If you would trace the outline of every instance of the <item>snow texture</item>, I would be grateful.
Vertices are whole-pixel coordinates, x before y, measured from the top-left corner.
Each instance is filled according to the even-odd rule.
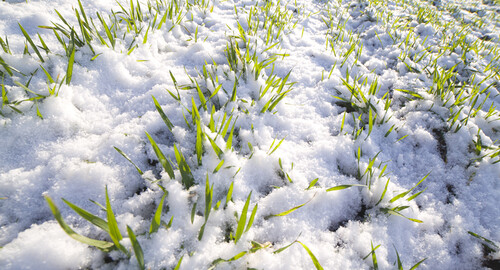
[[[314,269],[314,259],[325,269],[369,269],[374,267],[370,252],[374,246],[379,269],[397,269],[398,255],[405,270],[424,259],[418,269],[499,269],[500,262],[500,148],[500,74],[500,3],[493,1],[412,1],[307,1],[194,0],[133,2],[117,1],[81,1],[93,36],[87,44],[75,12],[83,17],[78,1],[48,0],[0,1],[0,37],[6,45],[0,48],[3,104],[0,113],[0,269],[135,269],[139,267],[126,226],[133,230],[142,249],[146,269],[173,269],[182,258],[180,269]],[[109,234],[77,215],[61,197],[107,221],[105,187],[123,238],[120,242],[130,254],[115,250],[108,253],[70,238],[58,224],[45,198],[52,198],[66,223],[81,236],[112,242]],[[75,47],[71,82],[66,84],[71,48],[64,48],[54,32],[68,45],[73,34],[85,43]],[[253,224],[236,239],[238,223],[249,195],[247,222],[256,205]],[[173,168],[174,178],[165,170],[145,132],[152,137]],[[192,187],[185,182],[177,151],[182,152],[194,180]],[[150,234],[150,227],[159,203],[166,192],[159,229]],[[113,45],[96,13],[98,12],[116,34]],[[206,180],[213,189],[210,215],[206,213]],[[169,129],[155,106],[152,95],[173,125]],[[40,58],[22,32],[19,23],[38,47]],[[42,27],[58,25],[68,30],[68,35]],[[141,170],[142,174],[114,148],[119,149]],[[360,185],[338,190],[328,190],[339,185]],[[232,184],[232,200],[225,201]],[[267,58],[269,65],[257,71]],[[311,249],[312,257],[300,243]],[[40,36],[50,51],[45,51]],[[42,67],[52,76],[49,80]]]

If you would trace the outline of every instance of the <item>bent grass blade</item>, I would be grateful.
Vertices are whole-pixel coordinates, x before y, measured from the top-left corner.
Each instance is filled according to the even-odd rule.
[[[404,192],[399,194],[392,198],[389,202],[392,203],[401,198],[405,196],[411,192],[414,189],[422,183],[430,174],[430,172],[422,178],[417,184],[410,189]],[[421,192],[418,193],[413,196],[409,198],[412,198],[410,199],[409,200],[413,199],[417,196],[421,194]]]
[[[64,231],[72,238],[84,244],[96,247],[105,252],[110,252],[115,248],[115,244],[110,242],[104,241],[88,238],[77,233],[64,221],[59,210],[52,200],[49,196],[44,196],[56,220]]]
[[[416,219],[407,217],[406,216],[402,214],[398,211],[393,208],[394,209],[386,208],[380,208],[380,210],[384,213],[393,215],[405,218],[411,221],[418,223],[423,223],[423,221],[421,220]],[[396,207],[394,208],[399,208],[397,207]]]
[[[326,192],[341,190],[346,189],[348,188],[357,186],[362,187],[366,187],[366,185],[358,184],[347,184],[345,185],[340,185],[333,187],[327,189]]]
[[[134,166],[140,175],[144,174],[143,173],[142,171],[123,151],[116,147],[113,148],[119,153]]]
[[[107,232],[109,234],[110,232],[109,227],[107,221],[103,220],[102,218],[98,217],[83,209],[79,207],[64,199],[62,199],[64,202],[78,214],[82,217],[96,226]]]
[[[324,269],[321,265],[316,257],[313,253],[306,245],[299,241],[296,242],[300,244],[301,244],[305,250],[306,250],[314,264],[317,270],[322,270]]]
[[[316,193],[315,193],[312,198],[308,200],[308,201],[304,203],[294,207],[290,209],[285,211],[278,214],[272,214],[265,217],[264,218],[264,219],[268,219],[272,217],[285,216],[295,211],[309,203],[309,202],[313,200],[316,195]]]
[[[493,247],[493,250],[497,250],[496,251],[500,250],[500,247],[497,245],[492,241],[478,234],[471,231],[468,231],[468,235],[469,234],[474,237],[488,244],[490,248]]]
[[[324,269],[319,262],[319,261],[317,258],[309,248],[304,244],[298,240],[296,240],[291,243],[273,252],[273,254],[277,254],[282,252],[287,249],[294,244],[297,243],[301,244],[308,254],[313,262],[314,265],[317,270],[322,270]]]

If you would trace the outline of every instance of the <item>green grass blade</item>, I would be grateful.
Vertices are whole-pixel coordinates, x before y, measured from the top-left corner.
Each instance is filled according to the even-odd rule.
[[[194,222],[194,218],[196,213],[196,208],[197,204],[196,201],[193,205],[191,212],[191,224],[195,223]]]
[[[315,186],[315,185],[319,179],[320,178],[315,178],[317,179],[314,179],[311,181],[306,189],[307,190],[308,190]]]
[[[150,27],[150,25],[149,25],[144,36],[143,43],[144,44],[146,44],[147,43],[148,35]]]
[[[99,13],[97,13],[97,15],[103,26],[105,30],[107,36],[111,44],[113,49],[114,49],[115,45],[115,41],[116,42],[107,24],[103,18],[101,17]]]
[[[399,139],[395,142],[398,142],[402,140],[408,136],[409,135],[405,135],[403,136]]]
[[[397,256],[397,264],[398,270],[404,270],[403,267],[402,263],[400,259],[399,254],[396,248],[395,247],[395,251]]]
[[[82,5],[80,0],[78,0],[79,7],[83,18],[84,18],[85,22],[87,27],[89,27],[89,21],[88,23],[87,17]]]
[[[235,124],[237,119],[233,122],[233,124],[231,130],[226,142],[226,150],[230,150],[232,146],[232,141],[234,133]],[[229,120],[228,121],[229,123]]]
[[[194,185],[194,178],[191,172],[190,168],[185,159],[181,151],[177,147],[174,143],[174,149],[175,155],[181,174],[182,178],[182,182],[185,188],[188,189],[192,186]]]
[[[120,244],[120,242],[123,238],[118,227],[118,222],[117,224],[116,218],[112,210],[108,194],[107,185],[105,189],[106,197],[106,208],[108,223],[109,228],[110,232],[109,235],[111,238],[116,247],[122,251],[124,253],[128,255],[128,251]]]
[[[213,188],[213,184],[210,188],[208,174],[206,175],[205,194],[205,212],[204,216],[205,220],[204,224],[201,227],[198,236],[198,240],[200,241],[202,240],[206,224],[207,224],[208,220],[212,208]]]
[[[328,192],[333,191],[346,189],[352,187],[358,186],[362,187],[366,187],[366,185],[358,184],[353,184],[349,185],[340,185],[333,187],[327,189],[326,191]]]
[[[169,229],[172,225],[173,220],[174,216],[171,216],[171,217],[168,223],[161,222],[161,225],[165,227],[165,229]]]
[[[5,88],[4,80],[4,76],[2,73],[2,80],[1,84],[2,94],[2,101],[0,107],[0,109],[3,109],[4,105],[9,103],[8,97],[7,96],[7,92]]]
[[[171,132],[174,126],[164,112],[161,107],[157,100],[156,100],[154,96],[152,96],[156,108],[164,122],[170,130]]]
[[[497,245],[492,241],[480,235],[478,235],[478,234],[471,231],[468,231],[468,234],[472,235],[474,237],[487,243],[498,250],[499,248],[500,250],[500,247]]]
[[[177,264],[173,270],[179,270],[184,256],[183,254],[179,260]]]
[[[160,163],[164,169],[168,174],[171,179],[175,179],[175,175],[172,167],[170,163],[159,148],[153,138],[146,132],[145,132],[151,144],[156,155],[159,160]]]
[[[214,116],[216,109],[214,105],[212,107],[212,111],[211,111],[209,124],[208,126],[211,132],[216,132],[214,117]]]
[[[68,63],[66,75],[66,84],[69,85],[71,81],[72,77],[73,70],[73,66],[75,54],[75,47],[73,46],[70,57]]]
[[[273,254],[277,254],[282,252],[287,249],[291,246],[297,242],[297,240],[296,240],[291,243],[290,244],[278,249],[279,250],[274,251]]]
[[[217,264],[224,262],[228,262],[235,261],[244,256],[249,252],[247,251],[243,251],[239,253],[231,258],[226,260],[226,259],[219,258],[215,260],[211,263],[209,268],[207,269],[210,270],[214,269]]]
[[[281,140],[280,141],[275,147],[268,155],[272,155],[279,147],[282,143],[286,137]]]
[[[232,194],[234,185],[234,181],[232,182],[231,182],[230,186],[226,195],[226,198],[224,208],[226,208],[229,202],[232,198]]]
[[[158,25],[157,29],[160,30],[163,24],[164,22],[165,24],[167,17],[168,12],[169,14],[168,10],[166,10],[164,15],[162,17]]]
[[[371,242],[372,254],[371,252],[373,265],[374,270],[378,270],[378,264],[376,256],[375,250],[373,246],[373,242]],[[377,249],[379,246],[381,245],[377,246]]]
[[[430,172],[424,176],[417,184],[410,189],[410,191],[414,189],[418,186],[429,176],[431,172]]]
[[[207,222],[212,208],[213,189],[213,184],[211,188],[210,189],[208,174],[206,176],[205,199],[205,222]]]
[[[13,76],[13,73],[9,65],[6,63],[2,57],[0,57],[0,63],[10,76]]]
[[[220,160],[221,160],[224,153],[223,152],[217,145],[213,139],[209,136],[206,134],[205,134],[209,141],[214,151],[217,155]]]
[[[222,83],[221,85],[217,86],[213,93],[210,95],[209,99],[213,98],[218,92],[222,87]]]
[[[385,196],[388,186],[388,185],[390,181],[390,179],[388,179],[386,183],[383,191],[380,198],[375,205],[381,204],[380,203],[383,199]]]
[[[221,122],[221,126],[218,133],[219,134],[224,138],[226,136],[227,132],[228,128],[229,130],[230,123],[232,119],[233,115],[231,115],[227,121],[225,121],[226,117],[226,113],[225,112],[223,118]],[[225,122],[225,126],[224,124]]]
[[[213,174],[217,173],[223,165],[224,163],[224,159],[222,159],[216,167],[213,172]]]
[[[201,226],[198,236],[198,241],[201,241],[203,237],[204,233],[205,227],[207,223],[206,222]]]
[[[285,211],[278,214],[270,215],[265,217],[265,219],[268,219],[272,217],[285,216],[293,212],[309,203],[316,195],[315,193],[314,196],[306,202],[297,206],[294,207],[290,209]]]
[[[404,89],[394,89],[394,90],[404,93],[408,94],[416,99],[424,99],[424,97],[416,92]]]
[[[144,174],[143,173],[142,171],[123,151],[116,147],[113,148],[119,153],[134,166],[140,175]]]
[[[197,108],[194,98],[192,96],[191,102],[192,100],[192,110],[190,111],[192,118],[192,122],[195,126],[197,120],[201,120],[201,117]]]
[[[405,216],[399,212],[388,208],[381,208],[380,210],[385,213],[397,216],[402,217],[414,222],[419,223],[423,223],[423,221],[417,219],[411,218]]]
[[[430,174],[430,172],[424,176],[417,184],[410,189],[404,192],[397,195],[389,201],[392,203],[397,200],[405,196],[422,183]],[[413,199],[417,196],[421,194],[424,191],[422,191],[416,194],[409,198]]]
[[[322,270],[324,269],[321,265],[318,260],[312,252],[306,245],[299,241],[296,242],[300,244],[301,244],[305,250],[306,250],[314,264],[317,270]]]
[[[246,232],[250,229],[253,224],[254,219],[258,208],[258,204],[256,204],[253,209],[251,214],[246,228],[245,231]]]
[[[236,100],[237,94],[237,90],[238,80],[239,79],[235,78],[235,81],[233,86],[232,95],[230,99],[231,102],[235,102]]]
[[[11,52],[8,44],[8,40],[6,36],[5,42],[0,36],[0,45],[4,51],[4,52],[8,54],[12,54],[12,52]]]
[[[374,123],[373,115],[371,107],[369,109],[369,131],[367,137],[371,134],[373,127],[373,121]]]
[[[199,120],[197,119],[195,119],[196,125],[196,143],[195,148],[197,157],[198,165],[199,166],[203,165],[202,164],[203,146],[202,138],[203,140],[203,135],[201,124]]]
[[[48,48],[46,43],[45,45],[45,42],[40,34],[37,33],[38,37],[39,40],[40,38],[40,43],[42,43],[42,47],[41,47],[45,52],[46,53],[48,54],[50,51],[49,46]]]
[[[64,199],[62,199],[65,203],[71,207],[75,212],[83,218],[100,228],[105,231],[109,234],[110,231],[109,228],[107,221],[104,220],[99,217],[94,215],[87,211],[75,205]]]
[[[90,59],[90,61],[94,61],[95,59],[101,55],[102,55],[102,53],[98,53],[100,54],[97,54]]]
[[[161,222],[161,217],[163,209],[164,201],[167,195],[167,192],[165,192],[161,199],[161,200],[156,210],[150,226],[149,234],[156,233],[158,230],[160,226]]]
[[[132,229],[128,226],[127,227],[127,232],[131,242],[137,261],[139,265],[140,270],[144,270],[145,268],[144,256],[142,248],[137,240],[135,235]]]
[[[392,203],[405,196],[409,193],[409,191],[405,191],[405,192],[399,194],[392,198],[389,202]]]
[[[369,253],[364,257],[363,258],[364,261],[366,259],[375,252],[375,250],[379,248],[380,246],[381,245],[377,245],[374,249],[372,244],[372,249],[370,253]]]
[[[280,94],[278,98],[271,104],[267,110],[270,112],[274,111],[273,110],[278,104],[287,94],[290,91],[286,91],[286,92]]]
[[[55,83],[55,82],[52,77],[46,69],[41,65],[40,66],[44,72],[47,78],[50,83]]]
[[[24,89],[24,90],[33,94],[36,95],[36,98],[43,98],[47,96],[44,96],[35,92],[30,89],[25,85],[24,85],[21,83],[17,81],[14,81],[14,83]]]
[[[62,23],[66,24],[70,29],[71,27],[61,14],[56,10],[54,11],[58,14],[59,18],[64,22]]]
[[[414,270],[420,266],[420,264],[424,262],[427,258],[426,258],[422,259],[422,260],[418,262],[410,268],[410,270]]]
[[[106,211],[106,209],[103,205],[98,202],[91,199],[88,200],[93,203],[99,207],[101,209],[99,210]]]
[[[78,241],[87,245],[93,246],[98,248],[105,252],[109,252],[114,249],[115,245],[110,242],[97,240],[86,237],[76,233],[72,228],[67,225],[63,219],[59,210],[52,200],[49,196],[44,196],[56,220],[64,231],[72,238]]]
[[[18,24],[22,32],[26,39],[33,49],[43,64],[44,60],[40,53],[38,49],[31,38],[19,22]]]
[[[250,192],[250,194],[248,196],[239,218],[235,235],[235,242],[236,244],[241,237],[244,231],[246,223],[248,209],[252,192]]]
[[[195,81],[197,92],[202,106],[205,111],[207,111],[206,100],[202,91],[197,81]]]
[[[420,195],[424,192],[425,192],[427,188],[425,188],[425,189],[417,193],[416,193],[408,198],[407,201],[410,201],[414,199]]]
[[[43,120],[44,119],[42,114],[41,113],[39,109],[38,102],[35,98],[36,113],[39,118]]]

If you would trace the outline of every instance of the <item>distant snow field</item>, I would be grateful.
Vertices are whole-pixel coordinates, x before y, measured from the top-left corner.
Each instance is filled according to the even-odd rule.
[[[500,7],[499,1],[407,0],[258,1],[216,0],[120,0],[116,1],[0,0],[0,73],[2,100],[0,111],[0,269],[465,269],[500,269]]]

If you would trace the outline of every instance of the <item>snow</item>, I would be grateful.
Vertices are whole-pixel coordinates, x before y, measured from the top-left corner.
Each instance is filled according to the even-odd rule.
[[[374,266],[370,254],[373,245],[380,270],[397,268],[397,251],[405,270],[425,258],[419,269],[495,269],[500,261],[500,179],[499,144],[500,64],[496,47],[500,42],[500,5],[485,1],[315,1],[265,2],[225,0],[177,2],[182,8],[179,19],[166,19],[161,29],[156,28],[167,8],[161,7],[155,26],[145,33],[155,17],[149,15],[147,1],[140,1],[145,22],[136,22],[143,30],[136,36],[127,32],[126,23],[121,20],[114,49],[101,44],[96,37],[91,43],[97,59],[88,45],[76,48],[71,84],[60,83],[67,72],[68,56],[52,31],[37,27],[62,23],[54,8],[82,35],[74,10],[79,10],[78,1],[46,0],[0,2],[0,38],[8,40],[12,55],[0,48],[0,58],[16,70],[11,77],[4,64],[0,68],[8,102],[34,96],[13,82],[29,83],[28,88],[48,98],[11,105],[21,113],[4,104],[0,110],[0,269],[135,269],[139,267],[126,226],[133,230],[143,250],[146,269],[173,269],[182,257],[181,269],[208,269],[216,259],[229,260],[244,251],[249,252],[240,258],[215,264],[216,269],[314,269],[313,260],[301,243],[307,246],[324,269],[368,269]],[[130,252],[130,257],[117,250],[106,253],[70,238],[56,222],[44,196],[52,197],[65,221],[78,233],[93,239],[112,241],[107,233],[82,218],[62,201],[61,197],[105,220],[106,188],[123,238],[120,243]],[[127,1],[82,1],[87,16],[93,19],[106,43],[110,43],[95,13],[100,12],[109,24],[111,12],[130,8]],[[255,61],[244,65],[240,59],[233,71],[227,60],[229,42],[237,43],[243,57],[246,49],[261,61],[276,55],[274,62],[254,78]],[[456,65],[455,92],[440,96],[433,81],[434,60],[441,73]],[[259,100],[259,96],[271,76],[281,79],[290,74],[282,92],[292,89],[271,111],[260,112],[277,91],[278,84]],[[252,227],[244,231],[238,242],[231,240],[250,192],[247,222],[254,206],[258,205]],[[173,147],[182,151],[194,178],[194,185],[186,190]],[[199,163],[196,151],[197,129],[191,114],[193,101],[198,107],[204,153]],[[175,180],[164,170],[145,132],[149,133],[174,168]],[[260,18],[260,28],[244,42],[237,26],[249,30],[249,12]],[[37,45],[41,44],[38,32],[52,52],[47,53],[39,46],[43,64],[17,25],[19,22]],[[165,223],[154,233],[148,233],[163,192],[167,193],[160,220]],[[206,221],[205,180],[213,187],[212,209]],[[221,85],[204,110],[194,82],[209,96]],[[170,131],[155,107],[153,95],[174,126]],[[42,66],[52,75],[58,95],[51,95]],[[235,126],[231,149],[226,149],[227,138],[218,134],[226,124],[228,135]],[[354,85],[371,104],[353,99],[350,85]],[[224,164],[215,172],[221,161],[207,136],[223,151]],[[327,192],[330,187],[355,184],[368,185]],[[408,206],[398,216],[385,213],[396,206]],[[274,25],[261,28],[266,16],[276,15]],[[120,149],[143,171],[143,175],[114,148]],[[459,99],[476,94],[475,105]],[[231,101],[234,81],[238,80],[236,100]],[[226,202],[229,185],[233,184],[232,201]],[[398,194],[412,189],[408,196],[392,201]],[[217,82],[203,75],[204,65]],[[272,2],[267,15],[259,8]],[[465,32],[464,43],[451,47]],[[417,19],[419,9],[431,17]],[[368,111],[377,117],[371,128]],[[377,83],[378,92],[370,93],[370,85]],[[410,90],[422,98],[417,98],[401,90]],[[285,215],[275,216],[295,207],[299,208]],[[471,236],[470,231],[494,243]],[[202,225],[205,229],[202,240],[198,238]],[[272,40],[265,44],[269,27]],[[255,242],[265,247],[254,251]],[[22,54],[26,45],[31,55]],[[481,150],[475,149],[480,136]],[[459,112],[455,123],[451,114]],[[462,84],[465,93],[457,95]],[[215,131],[209,127],[213,117]],[[480,103],[484,106],[472,115]]]

